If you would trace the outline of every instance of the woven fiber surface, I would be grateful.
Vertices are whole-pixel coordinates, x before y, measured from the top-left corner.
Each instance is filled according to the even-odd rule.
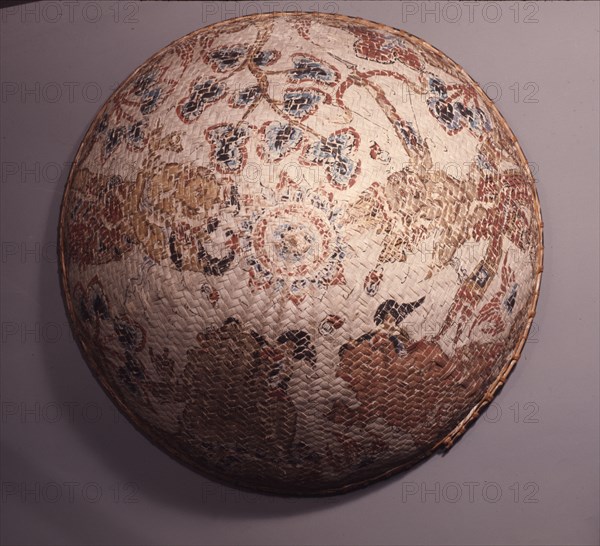
[[[113,400],[142,432],[177,459],[213,478],[256,490],[295,495],[325,494],[351,490],[413,465],[442,446],[449,447],[502,385],[520,354],[534,314],[542,268],[542,222],[533,178],[516,139],[490,100],[462,69],[433,47],[404,32],[359,19],[315,14],[277,14],[233,19],[194,32],[164,48],[134,72],[102,107],[81,144],[64,196],[60,229],[61,270],[64,294],[74,330],[90,366]]]

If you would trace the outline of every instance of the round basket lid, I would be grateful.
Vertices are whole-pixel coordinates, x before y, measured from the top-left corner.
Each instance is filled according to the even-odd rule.
[[[432,46],[405,32],[357,18],[296,13],[243,17],[205,27],[170,44],[138,68],[115,92],[97,114],[80,147],[65,190],[60,223],[61,279],[72,326],[89,365],[116,404],[146,436],[179,460],[211,477],[256,490],[295,495],[336,493],[356,488],[411,466],[442,446],[449,447],[502,385],[519,356],[533,318],[542,268],[542,223],[534,181],[518,142],[493,104],[465,71]]]

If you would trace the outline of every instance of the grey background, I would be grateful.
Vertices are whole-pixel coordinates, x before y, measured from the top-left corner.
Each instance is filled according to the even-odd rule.
[[[1,10],[2,314],[2,459],[1,536],[3,544],[165,545],[170,544],[570,544],[599,544],[599,315],[598,27],[599,3],[476,3],[404,2],[275,2],[254,4],[124,3],[109,2],[33,4]],[[512,127],[536,173],[545,224],[545,269],[536,322],[517,368],[491,408],[444,457],[438,455],[405,474],[351,495],[326,499],[284,499],[244,493],[211,482],[179,465],[145,440],[123,417],[119,417],[89,372],[69,332],[58,285],[55,239],[59,205],[69,164],[91,119],[115,86],[156,50],[194,29],[239,14],[298,7],[360,16],[410,31],[441,49],[462,65],[489,92]]]

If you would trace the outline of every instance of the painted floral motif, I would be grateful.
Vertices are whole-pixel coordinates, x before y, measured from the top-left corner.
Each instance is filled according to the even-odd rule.
[[[373,182],[369,187],[362,191],[358,197],[351,206],[346,209],[343,220],[345,224],[351,225],[362,230],[372,230],[378,235],[383,232],[391,219],[390,209],[386,197],[386,187],[378,182]]]
[[[293,150],[298,148],[303,139],[303,131],[297,127],[276,121],[272,121],[264,124],[259,133],[263,136],[263,143],[257,147],[257,151],[260,157],[268,161],[279,161]]]
[[[244,61],[246,57],[248,49],[246,45],[235,45],[233,46],[219,48],[206,53],[204,58],[206,63],[210,65],[215,72],[225,72],[232,71],[240,67]]]
[[[201,291],[204,296],[211,304],[213,308],[216,307],[217,303],[219,302],[220,296],[219,292],[216,288],[212,287],[207,283],[206,283],[201,286]]]
[[[382,266],[378,265],[376,268],[372,270],[367,274],[363,283],[363,288],[365,292],[368,296],[373,297],[378,293],[380,286],[384,276],[383,273]]]
[[[371,158],[379,161],[385,164],[389,164],[391,160],[390,154],[385,150],[381,148],[377,142],[373,141],[370,146],[370,154],[369,154]]]
[[[252,85],[239,90],[234,93],[230,98],[229,103],[231,107],[236,108],[242,108],[247,107],[257,102],[257,100],[261,97],[261,93],[260,86],[256,85]]]
[[[79,281],[73,289],[73,303],[77,318],[83,323],[90,325],[94,332],[97,334],[100,322],[110,319],[110,309],[108,299],[105,294],[102,285],[96,275],[88,283],[86,289]]]
[[[422,139],[415,129],[412,123],[404,120],[396,120],[394,123],[395,130],[401,137],[405,147],[414,153],[421,155],[424,147],[424,144]]]
[[[311,23],[309,20],[301,18],[291,17],[288,21],[292,28],[295,29],[299,36],[305,40],[310,41],[310,35]]]
[[[123,315],[113,319],[113,326],[116,337],[124,353],[123,363],[117,370],[117,375],[123,386],[132,393],[136,394],[140,392],[140,384],[145,378],[144,368],[137,356],[145,347],[146,343],[146,334],[144,330],[138,323]]]
[[[148,119],[165,101],[172,94],[178,82],[169,76],[168,67],[159,63],[163,61],[156,61],[137,73],[133,79],[124,86],[116,91],[112,101],[112,108],[110,114],[106,111],[96,124],[91,143],[102,142],[101,152],[103,161],[109,158],[125,143],[127,151],[140,152],[148,145]],[[84,158],[90,150],[85,150]]]
[[[244,123],[236,125],[226,123],[213,126],[206,130],[206,137],[211,145],[211,159],[216,163],[216,168],[220,173],[229,174],[240,172],[246,163],[247,155],[245,144],[250,135],[250,127]]]
[[[392,336],[377,331],[366,335],[345,347],[340,356],[339,375],[351,386],[360,404],[355,408],[338,404],[334,406],[331,417],[334,421],[342,423],[360,423],[364,426],[381,419],[389,425],[410,434],[414,442],[422,448],[432,441],[434,434],[431,427],[443,424],[447,426],[449,409],[452,405],[453,388],[446,388],[441,371],[449,368],[449,359],[437,344],[426,341],[421,341],[411,344],[405,353],[398,351],[398,344]],[[414,376],[420,376],[427,386],[427,390],[435,392],[439,401],[439,406],[430,407],[420,404],[411,403],[410,399],[418,387],[418,381]],[[386,402],[391,397],[395,403]]]
[[[284,444],[290,447],[294,437],[296,412],[287,392],[292,355],[286,352],[282,344],[271,346],[253,332],[245,331],[236,319],[229,318],[220,329],[199,333],[197,345],[188,350],[188,364],[184,371],[185,384],[189,392],[180,420],[182,431],[198,431],[193,436],[208,442],[229,442],[231,438],[246,439],[243,443],[246,449],[256,452],[263,452],[266,443],[277,438],[281,441],[281,433],[287,434]],[[231,351],[243,356],[237,365],[230,359]],[[257,403],[252,392],[260,392],[265,403]],[[217,388],[226,379],[232,388],[225,390]]]
[[[443,81],[432,75],[429,80],[430,96],[427,101],[430,112],[442,125],[450,135],[456,134],[466,127],[473,133],[478,135],[491,130],[491,124],[488,116],[478,105],[478,100],[473,89],[467,86],[446,86]],[[462,101],[455,99],[463,97]]]
[[[124,141],[128,149],[134,151],[143,149],[147,142],[146,135],[146,129],[144,121],[137,121],[127,126],[122,125],[108,129],[106,131],[103,150],[103,157],[109,157]]]
[[[537,246],[537,234],[531,227],[530,204],[533,198],[533,187],[520,175],[506,174],[500,177],[500,184],[496,175],[490,178],[489,171],[483,171],[477,187],[477,194],[484,204],[480,204],[478,199],[469,228],[474,241],[489,241],[484,258],[476,267],[471,276],[464,280],[458,290],[453,303],[442,325],[441,334],[455,327],[454,342],[459,342],[469,321],[473,320],[479,305],[484,298],[493,276],[499,269],[503,254],[506,261],[508,254],[503,250],[506,238],[518,249],[524,252]],[[507,282],[514,277],[507,264],[503,266],[502,281],[504,288],[494,298],[501,312],[499,302],[507,300],[512,309],[516,300],[516,288],[513,283],[508,292]],[[489,204],[494,191],[498,192],[498,199],[506,205],[499,207]],[[491,312],[488,306],[486,313]],[[491,168],[491,164],[484,162]]]
[[[141,114],[146,115],[154,111],[164,100],[168,94],[161,87],[159,81],[159,71],[164,74],[166,70],[164,67],[152,67],[151,69],[144,72],[137,77],[133,83],[131,93],[134,97],[139,97]]]
[[[116,121],[120,122],[123,117],[130,121],[141,115],[146,116],[154,112],[172,94],[178,82],[168,75],[168,67],[157,62],[150,65],[136,75],[129,84],[117,92],[114,99],[116,108]]]
[[[302,82],[310,82],[319,83],[327,85],[333,85],[338,81],[340,76],[338,71],[330,65],[312,56],[304,54],[295,54],[292,58],[294,66],[288,73],[288,79],[293,82],[297,83]]]
[[[73,302],[77,320],[91,333],[92,343],[99,351],[103,350],[103,342],[107,342],[113,347],[110,351],[119,363],[114,370],[120,388],[131,394],[142,394],[142,383],[145,377],[143,365],[140,363],[138,354],[145,348],[147,339],[146,331],[136,322],[124,314],[114,315],[103,287],[98,276],[94,276],[84,289],[81,283],[77,283],[73,290]]]
[[[469,228],[473,220],[471,216],[460,214],[460,209],[448,205],[460,199],[466,206],[475,197],[473,192],[469,193],[468,188],[462,189],[459,182],[442,171],[433,170],[422,172],[406,167],[400,171],[390,174],[385,185],[385,206],[381,204],[387,212],[390,224],[380,226],[386,233],[379,256],[378,263],[403,262],[407,254],[415,252],[424,241],[432,237],[436,237],[435,244],[429,255],[430,271],[429,276],[447,265],[458,249],[469,238]],[[350,218],[355,218],[358,213],[352,212]],[[441,225],[446,226],[443,230],[437,228]]]
[[[351,128],[339,130],[320,141],[316,142],[308,147],[304,154],[304,161],[310,164],[311,162],[325,166],[327,173],[327,178],[331,185],[338,189],[346,189],[353,186],[360,171],[360,160],[355,160],[350,157],[358,148],[360,142],[360,138],[357,132]]]
[[[315,88],[300,88],[296,89],[290,89],[286,90],[283,96],[283,103],[282,107],[285,112],[294,118],[303,121],[317,111],[319,104],[324,103],[330,104],[331,99],[328,95]]]
[[[152,173],[140,173],[136,182],[134,195],[136,239],[150,258],[159,264],[167,260],[177,270],[201,271],[208,276],[221,276],[229,269],[235,258],[239,247],[238,237],[235,231],[233,222],[219,221],[218,215],[225,213],[235,217],[238,211],[237,190],[234,182],[228,179],[217,179],[216,174],[207,168],[171,163]],[[174,220],[175,211],[179,213],[178,219]]]
[[[129,123],[116,125],[110,121],[109,115],[105,113],[96,123],[93,129],[89,144],[83,150],[83,157],[87,156],[94,144],[101,142],[101,155],[103,160],[109,158],[124,142],[126,145],[126,149],[133,152],[140,151],[146,146],[148,141],[147,134],[148,127],[145,119],[134,119]]]
[[[216,102],[225,95],[225,87],[221,84],[211,79],[194,82],[190,87],[190,94],[179,102],[176,110],[179,117],[184,123],[189,123],[196,120],[204,111],[209,106]]]
[[[258,53],[254,56],[253,61],[256,66],[263,67],[269,66],[273,64],[278,61],[281,56],[281,52],[274,50],[263,50]]]
[[[422,440],[422,417],[433,408],[426,409],[419,405],[407,403],[407,397],[411,396],[415,386],[411,382],[419,381],[411,373],[415,367],[424,370],[430,366],[443,368],[449,363],[449,359],[435,343],[421,341],[414,343],[408,330],[400,326],[404,319],[421,306],[425,300],[424,296],[417,301],[399,304],[394,300],[388,300],[380,304],[373,318],[376,328],[341,346],[339,352],[340,364],[337,370],[338,376],[350,385],[361,405],[353,406],[336,403],[328,417],[338,423],[359,422],[365,425],[381,418],[390,424],[412,434],[415,440]],[[398,399],[393,406],[383,402],[387,397],[381,393],[392,391]],[[420,415],[414,415],[415,409]]]
[[[501,244],[500,235],[505,236],[520,250],[525,251],[535,245],[537,235],[531,228],[530,204],[533,197],[534,188],[521,173],[507,172],[499,177],[496,175],[492,175],[493,183],[487,175],[481,176],[477,182],[477,192],[485,204],[478,206],[473,229],[473,236],[475,240],[491,240],[493,247],[497,247]],[[500,201],[506,204],[502,207],[490,206],[490,199],[494,199],[493,203]]]
[[[282,205],[265,210],[250,221],[243,222],[241,226],[242,248],[246,253],[246,263],[249,275],[249,286],[254,290],[272,289],[296,304],[302,302],[308,294],[325,291],[329,286],[344,283],[343,264],[346,254],[346,247],[337,229],[342,210],[324,194],[312,192],[307,186],[299,185],[283,175],[278,190]]]
[[[367,29],[361,26],[350,27],[351,32],[358,37],[353,46],[355,52],[358,57],[384,64],[389,64],[399,61],[417,70],[422,69],[422,64],[418,56],[410,47],[406,42],[397,36],[388,33],[375,30]]]
[[[184,70],[192,63],[202,42],[196,35],[189,35],[176,42],[171,44],[172,45],[165,50],[165,57],[172,54],[176,58],[178,59],[181,65]]]
[[[319,333],[324,336],[329,335],[340,328],[344,325],[344,319],[337,315],[330,315],[323,319],[319,325]]]
[[[100,175],[94,175],[86,169],[79,171],[80,190],[72,195],[70,206],[69,236],[67,250],[71,259],[81,264],[104,263],[121,260],[133,247],[135,240],[135,235],[128,218],[125,203],[128,196],[129,183],[118,175],[107,177]]]
[[[507,319],[511,315],[517,300],[518,286],[515,282],[515,274],[508,264],[508,253],[504,259],[501,271],[501,280],[500,287],[490,300],[479,309],[476,320],[472,324],[469,330],[469,337],[477,328],[481,328],[484,333],[495,337],[502,333],[507,325]]]

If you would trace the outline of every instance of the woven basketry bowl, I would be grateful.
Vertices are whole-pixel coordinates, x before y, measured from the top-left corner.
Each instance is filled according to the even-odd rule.
[[[410,467],[443,446],[449,447],[503,384],[520,354],[534,315],[542,268],[542,223],[534,181],[518,142],[493,104],[463,69],[427,43],[404,32],[364,20],[340,16],[295,13],[244,17],[205,27],[174,42],[149,59],[122,84],[97,114],[79,149],[65,190],[60,223],[61,274],[66,303],[77,339],[92,370],[115,403],[146,436],[177,459],[211,477],[253,490],[292,495],[318,495],[348,491]]]

